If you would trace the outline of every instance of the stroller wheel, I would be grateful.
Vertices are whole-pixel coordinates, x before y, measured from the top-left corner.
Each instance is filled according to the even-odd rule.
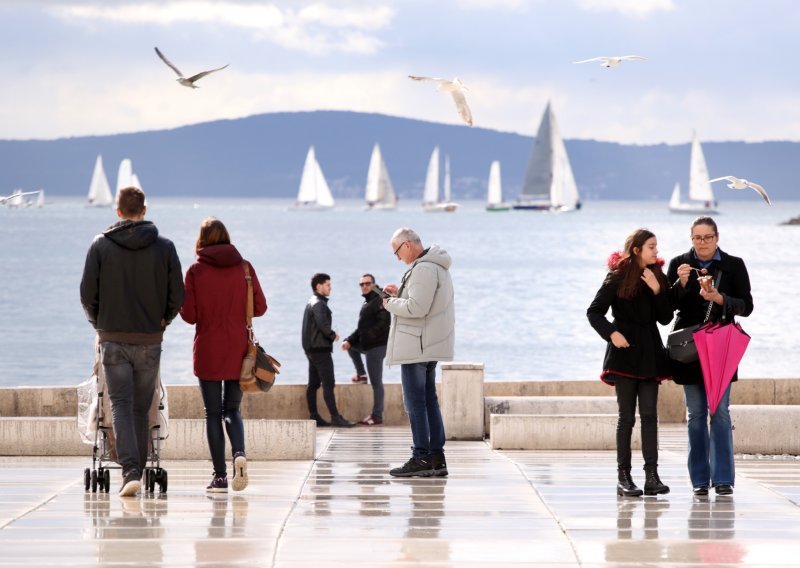
[[[86,491],[88,491],[90,487],[90,470],[91,469],[87,468],[84,471],[84,486]]]
[[[96,493],[97,489],[98,482],[97,475],[97,471],[92,469],[91,474],[91,489],[92,493]]]
[[[97,486],[99,491],[102,492],[104,491],[104,476],[103,474],[104,470],[102,467],[98,469],[97,474]]]
[[[103,481],[104,491],[109,494],[110,484],[110,471],[106,468],[103,473]]]
[[[168,482],[168,478],[167,471],[161,468],[160,473],[160,479],[159,481],[160,491],[163,495],[167,492]]]
[[[148,487],[150,493],[153,493],[155,489],[156,479],[157,475],[155,470],[151,469],[150,471]]]

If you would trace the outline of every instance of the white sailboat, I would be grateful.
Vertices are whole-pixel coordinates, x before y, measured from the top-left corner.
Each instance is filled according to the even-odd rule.
[[[44,207],[45,203],[45,193],[43,189],[38,190],[38,194],[36,202],[36,206],[40,208]]]
[[[439,149],[437,145],[432,152],[427,171],[422,205],[425,212],[453,212],[457,210],[459,204],[453,203],[450,199],[450,181],[449,156],[445,157],[444,200],[440,202],[439,195]]]
[[[688,213],[697,215],[704,214],[714,214],[718,213],[712,187],[710,182],[707,167],[702,149],[695,132],[692,143],[690,161],[688,201],[682,201],[680,191],[679,184],[675,184],[669,204],[670,211],[676,213]]]
[[[365,194],[366,207],[369,211],[373,209],[380,210],[392,210],[396,208],[397,200],[389,175],[378,144],[376,143],[373,148],[368,170]]]
[[[298,195],[295,203],[292,209],[297,210],[321,210],[333,208],[334,200],[321,168],[315,157],[314,147],[312,145],[308,151],[304,165]]]
[[[114,197],[111,191],[104,169],[101,155],[97,155],[88,195],[88,206],[106,207],[114,204]]]
[[[125,158],[120,163],[118,170],[115,198],[112,206],[118,202],[119,194],[120,190],[133,185],[133,180],[132,178],[133,174],[132,163],[130,159]]]
[[[513,208],[527,210],[568,211],[580,209],[581,205],[579,194],[564,143],[560,135],[554,115],[548,101],[537,135],[528,165],[522,192]]]
[[[502,190],[501,179],[500,162],[496,160],[491,163],[488,184],[486,211],[507,211],[511,208],[510,204],[502,202]]]

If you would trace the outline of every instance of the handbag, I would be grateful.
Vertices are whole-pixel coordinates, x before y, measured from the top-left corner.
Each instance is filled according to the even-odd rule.
[[[268,392],[274,383],[281,364],[273,357],[267,354],[255,337],[252,325],[252,321],[254,306],[252,280],[247,262],[243,260],[243,265],[247,287],[247,300],[246,327],[248,334],[248,342],[247,351],[242,362],[239,384],[242,391],[248,393]]]
[[[693,334],[703,325],[708,321],[714,303],[710,300],[708,307],[703,323],[676,330],[673,323],[673,330],[668,334],[666,347],[669,358],[675,361],[686,364],[698,361],[698,353]],[[718,286],[721,280],[722,274],[719,273],[716,285]]]

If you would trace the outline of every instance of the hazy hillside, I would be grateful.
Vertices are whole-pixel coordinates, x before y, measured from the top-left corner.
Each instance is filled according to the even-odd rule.
[[[505,197],[512,200],[519,193],[533,139],[515,134],[363,113],[323,111],[315,112],[265,114],[234,120],[210,122],[168,130],[106,136],[70,138],[47,141],[0,141],[0,194],[7,194],[18,187],[28,190],[42,187],[51,195],[81,195],[87,192],[96,154],[102,153],[110,183],[114,187],[119,160],[129,156],[147,194],[171,196],[292,196],[296,193],[308,145],[314,144],[320,164],[336,197],[362,195],[372,144],[379,141],[396,190],[402,199],[420,199],[428,160],[434,144],[450,155],[454,198],[484,197],[490,161],[501,160]],[[566,145],[583,199],[667,199],[676,180],[685,188],[688,181],[689,145],[635,146],[585,140],[566,140]],[[750,143],[728,142],[703,144],[711,176],[732,174],[761,182],[775,199],[796,199],[793,182],[795,164],[800,161],[800,143],[784,142]],[[729,192],[724,199],[744,199],[743,192]]]

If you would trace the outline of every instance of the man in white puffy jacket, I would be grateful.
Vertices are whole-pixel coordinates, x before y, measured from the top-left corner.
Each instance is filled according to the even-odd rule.
[[[436,244],[425,249],[418,234],[410,228],[401,228],[394,233],[390,242],[395,255],[410,267],[404,275],[399,288],[391,283],[384,290],[393,297],[384,300],[384,307],[392,316],[386,358],[387,365],[400,364],[404,403],[410,422],[413,444],[411,459],[403,466],[391,470],[389,474],[399,477],[424,477],[448,475],[444,454],[445,432],[435,388],[435,372],[437,361],[453,361],[455,316],[453,286],[449,271],[451,257]]]

